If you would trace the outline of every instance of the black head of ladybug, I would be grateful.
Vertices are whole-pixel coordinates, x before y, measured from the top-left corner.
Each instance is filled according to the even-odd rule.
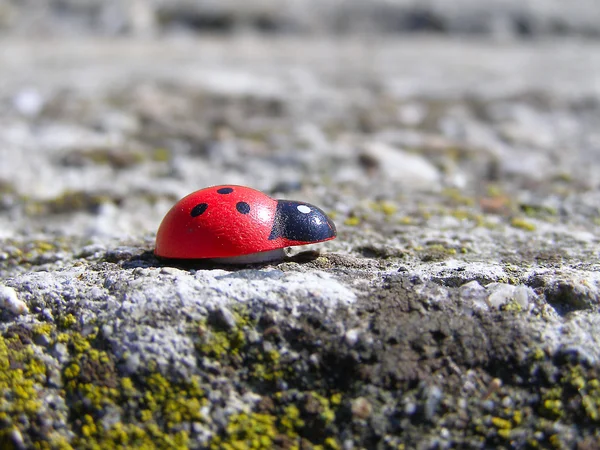
[[[336,236],[336,229],[334,224],[321,209],[309,204],[285,200],[278,200],[277,205],[274,223],[269,239],[270,240],[282,238],[292,241],[311,243],[323,241],[331,239]]]

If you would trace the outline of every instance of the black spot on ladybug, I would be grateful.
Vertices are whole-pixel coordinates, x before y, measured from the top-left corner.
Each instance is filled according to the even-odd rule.
[[[274,223],[269,239],[270,240],[276,239],[280,237],[296,241],[307,242],[316,242],[332,238],[336,236],[336,229],[333,223],[322,210],[314,206],[292,201],[278,200]]]
[[[217,193],[222,194],[231,194],[229,193],[233,192],[233,188],[227,187],[223,188],[221,188],[217,190]]]
[[[244,202],[238,202],[236,205],[236,209],[242,214],[246,214],[250,212],[250,206],[248,203]]]
[[[191,210],[190,214],[193,218],[199,216],[205,212],[208,207],[208,203],[201,203],[197,205]]]

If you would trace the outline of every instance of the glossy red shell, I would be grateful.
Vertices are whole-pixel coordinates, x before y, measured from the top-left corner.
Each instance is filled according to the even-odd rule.
[[[195,192],[178,201],[165,216],[157,232],[155,253],[158,257],[183,259],[221,258],[238,256],[273,250],[296,245],[303,245],[312,242],[293,240],[279,236],[273,237],[273,230],[277,212],[278,201],[259,191],[247,187],[231,185],[209,187]],[[335,228],[330,221],[333,235],[315,242],[335,238]]]

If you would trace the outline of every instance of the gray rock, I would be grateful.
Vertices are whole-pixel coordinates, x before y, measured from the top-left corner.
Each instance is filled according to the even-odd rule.
[[[219,447],[260,430],[264,446],[288,446],[297,439],[307,446],[484,448],[499,445],[498,418],[511,421],[511,446],[545,445],[556,434],[567,449],[591,437],[594,413],[582,399],[593,398],[600,358],[598,299],[599,247],[597,226],[600,178],[598,145],[600,47],[593,40],[505,41],[501,46],[482,39],[447,40],[428,37],[302,37],[255,36],[161,39],[150,40],[53,39],[33,42],[8,36],[0,46],[0,277],[10,302],[26,303],[30,313],[17,316],[4,307],[0,312],[0,363],[5,405],[17,422],[24,447],[35,448],[49,443],[102,445],[125,433],[130,443],[151,435],[154,444],[174,446],[185,432],[189,448]],[[245,266],[158,260],[153,253],[156,228],[175,200],[198,188],[224,183],[246,184],[278,195],[316,204],[336,220],[338,239],[294,250],[281,261]],[[119,5],[84,6],[67,1],[65,8],[82,8],[60,22],[72,33],[83,16],[105,32],[146,33],[202,26],[180,23],[188,17],[202,18],[205,4],[192,6],[193,15],[180,14],[181,5],[133,4],[143,19],[133,21]],[[377,10],[414,20],[414,4],[401,12],[393,5],[347,2],[334,11],[329,3],[302,17],[267,1],[264,12],[275,25],[288,13],[290,22],[317,29],[335,18],[342,29],[362,17],[365,31]],[[458,13],[434,2],[419,11],[440,11],[436,24],[456,30],[511,27],[515,21],[538,37],[545,32],[541,17],[518,22],[511,13],[523,10],[522,2],[492,3],[477,23],[472,16],[481,6]],[[31,86],[41,97],[40,109],[15,108],[15,98]],[[228,27],[235,28],[240,15],[251,23],[255,4],[233,11]],[[567,3],[561,9],[565,23],[579,13]],[[552,409],[555,390],[561,392],[560,421]],[[53,2],[19,20],[39,20]],[[168,10],[179,15],[152,20],[154,12]],[[222,12],[234,4],[225,2],[214,8]],[[582,30],[571,21],[566,34]],[[36,402],[12,401],[26,395]],[[47,35],[59,32],[48,24]],[[368,143],[377,143],[369,156]]]

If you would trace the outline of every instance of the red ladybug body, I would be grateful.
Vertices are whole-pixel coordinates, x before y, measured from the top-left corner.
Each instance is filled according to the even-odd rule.
[[[155,252],[158,257],[179,259],[228,258],[281,249],[285,247],[326,241],[336,237],[336,227],[321,209],[307,203],[274,199],[259,191],[247,187],[231,185],[211,187],[197,191],[185,197],[173,206],[163,220],[157,233]]]

